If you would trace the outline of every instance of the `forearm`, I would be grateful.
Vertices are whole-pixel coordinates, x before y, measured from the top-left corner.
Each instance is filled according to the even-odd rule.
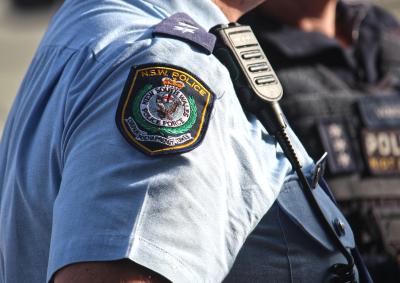
[[[63,268],[57,272],[54,279],[54,283],[68,283],[72,282],[77,283],[153,283],[159,283],[170,282],[156,273],[146,268],[136,264],[128,260],[119,260],[121,261],[97,262],[87,262],[74,264]]]

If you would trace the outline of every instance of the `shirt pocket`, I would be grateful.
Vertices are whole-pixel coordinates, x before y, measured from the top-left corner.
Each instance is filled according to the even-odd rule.
[[[321,222],[316,216],[301,190],[298,179],[292,179],[284,183],[284,187],[278,198],[278,203],[284,212],[296,224],[309,236],[325,248],[333,252],[336,248],[329,236],[325,231],[321,224]],[[354,236],[349,224],[344,216],[320,186],[318,186],[312,191],[321,208],[332,227],[337,233],[344,246],[348,248],[354,248],[355,246]]]

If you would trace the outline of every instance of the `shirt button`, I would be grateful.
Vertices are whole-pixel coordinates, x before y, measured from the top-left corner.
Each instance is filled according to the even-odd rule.
[[[345,235],[346,233],[345,227],[345,223],[338,218],[336,218],[333,223],[335,230],[338,236],[341,237]]]

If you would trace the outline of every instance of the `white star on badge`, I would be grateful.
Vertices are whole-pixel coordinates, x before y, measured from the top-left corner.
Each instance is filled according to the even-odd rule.
[[[341,153],[338,157],[338,161],[339,165],[340,165],[345,168],[349,166],[350,164],[350,160],[351,162],[349,154],[345,153]]]
[[[339,139],[335,140],[335,141],[333,145],[334,150],[337,152],[343,152],[345,151],[347,147],[347,143],[346,142],[344,139]]]
[[[342,128],[337,124],[333,124],[329,126],[328,131],[330,136],[333,137],[337,138],[342,136],[343,132]]]
[[[186,33],[191,33],[193,34],[196,30],[200,29],[197,27],[180,21],[178,25],[174,27],[174,30],[181,31],[179,32]]]

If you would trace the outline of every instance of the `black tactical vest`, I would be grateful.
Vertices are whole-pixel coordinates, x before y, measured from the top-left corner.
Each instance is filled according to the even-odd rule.
[[[284,97],[280,103],[290,123],[312,157],[317,161],[324,152],[328,152],[327,169],[326,176],[335,196],[344,206],[349,217],[365,217],[364,221],[370,221],[365,227],[354,227],[360,231],[359,238],[367,234],[370,240],[359,239],[359,242],[370,245],[369,241],[375,241],[374,245],[381,245],[377,249],[384,249],[396,255],[400,248],[400,177],[400,36],[388,32],[382,37],[380,47],[380,71],[384,74],[377,84],[350,86],[327,66],[321,64],[292,66],[288,68],[279,68],[277,74],[284,88]],[[353,224],[363,226],[362,221],[354,219]]]

